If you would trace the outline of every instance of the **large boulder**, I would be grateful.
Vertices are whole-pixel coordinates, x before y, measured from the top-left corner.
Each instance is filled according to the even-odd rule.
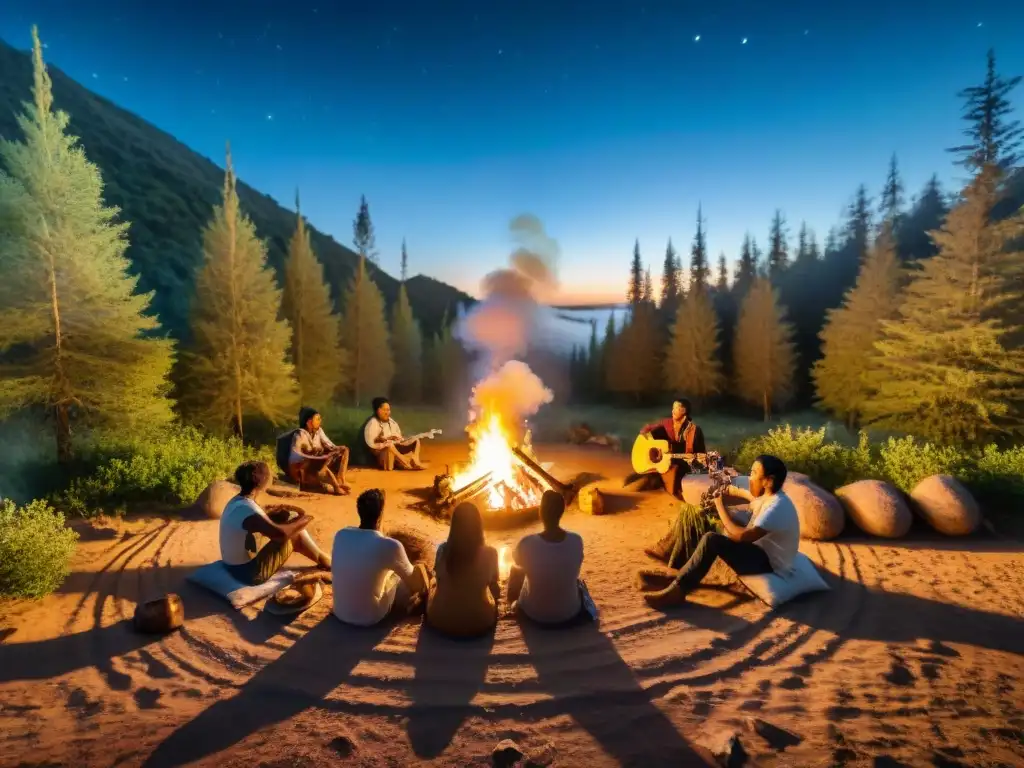
[[[240,492],[240,486],[225,480],[218,480],[211,483],[197,498],[193,505],[193,509],[200,511],[211,519],[219,519],[229,501]]]
[[[950,475],[933,475],[922,480],[914,487],[910,495],[912,503],[919,514],[932,528],[945,535],[956,536],[968,535],[974,532],[982,522],[982,515],[978,503],[963,484]]]
[[[840,535],[845,525],[845,513],[843,507],[835,496],[809,480],[797,479],[792,474],[787,476],[783,489],[793,502],[799,518],[801,538],[812,540],[831,540]]]
[[[909,507],[898,489],[886,482],[875,480],[860,480],[838,489],[835,494],[856,526],[866,533],[883,538],[900,538],[906,535],[911,526],[913,517]]]

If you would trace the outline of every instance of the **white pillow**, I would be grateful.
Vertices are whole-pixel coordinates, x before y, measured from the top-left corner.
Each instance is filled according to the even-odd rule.
[[[237,610],[274,594],[290,584],[297,576],[296,572],[289,570],[280,570],[265,583],[258,585],[247,585],[234,578],[226,568],[221,560],[199,568],[186,579],[226,599]]]
[[[772,608],[776,608],[802,594],[820,591],[829,591],[830,587],[824,580],[811,560],[801,552],[797,552],[790,574],[783,576],[773,573],[738,576],[742,584],[758,598]]]

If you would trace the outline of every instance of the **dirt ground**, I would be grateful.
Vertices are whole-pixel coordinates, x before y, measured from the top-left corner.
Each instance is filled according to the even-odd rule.
[[[584,576],[601,611],[600,626],[548,632],[502,620],[493,640],[454,643],[422,630],[418,619],[374,629],[346,628],[331,615],[331,595],[291,622],[263,613],[260,605],[236,613],[227,603],[184,581],[193,568],[217,558],[217,522],[179,516],[130,519],[86,530],[66,583],[45,601],[0,603],[0,765],[153,766],[489,765],[495,744],[510,737],[535,764],[556,766],[705,765],[702,743],[734,730],[757,766],[1024,766],[1024,549],[1019,543],[984,538],[943,539],[919,530],[896,542],[849,537],[830,543],[803,542],[802,550],[824,570],[833,590],[771,611],[740,589],[701,589],[691,605],[664,615],[646,607],[633,585],[636,568],[650,564],[641,549],[664,532],[673,506],[663,492],[613,498],[611,514],[593,518],[572,507],[565,524],[586,538]],[[428,473],[353,472],[355,492],[376,485],[390,490],[386,528],[400,526],[443,540],[444,525],[410,508],[444,463],[465,458],[465,445],[432,443],[425,452],[434,465]],[[604,488],[616,488],[629,469],[626,457],[602,450],[539,445],[538,454],[566,481],[585,471]],[[184,628],[166,637],[144,637],[130,630],[135,603],[168,592],[182,595],[187,617]],[[327,548],[335,530],[355,521],[354,496],[296,501],[316,517],[311,532]],[[534,527],[488,534],[494,545],[510,544]]]

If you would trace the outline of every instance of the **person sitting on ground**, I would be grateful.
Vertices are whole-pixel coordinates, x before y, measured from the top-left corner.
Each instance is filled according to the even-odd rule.
[[[391,416],[391,406],[387,397],[376,397],[372,402],[373,414],[366,423],[364,429],[364,440],[381,469],[389,471],[397,467],[404,469],[424,469],[425,465],[420,459],[420,440],[405,443],[399,425]]]
[[[292,518],[288,510],[282,510],[281,514],[268,514],[257,502],[258,495],[271,485],[272,477],[271,469],[264,461],[245,462],[235,470],[235,481],[240,487],[240,493],[228,502],[219,521],[219,544],[222,563],[235,579],[249,585],[257,585],[266,582],[282,567],[294,551],[304,555],[322,569],[331,569],[331,560],[318,547],[306,529],[313,518],[305,513]]]
[[[298,429],[293,434],[287,474],[303,489],[309,486],[322,487],[321,478],[325,479],[338,495],[348,494],[352,490],[345,477],[349,462],[349,449],[344,446],[337,446],[328,438],[322,427],[322,418],[319,412],[313,408],[305,407],[300,410]]]
[[[669,452],[676,453],[698,454],[707,452],[704,436],[701,428],[692,421],[692,406],[688,399],[681,397],[673,401],[670,416],[657,422],[646,425],[640,430],[640,434],[649,434],[656,439],[669,440]],[[672,496],[682,499],[682,479],[690,471],[689,463],[682,459],[673,459],[667,472],[661,475],[665,490]]]
[[[683,603],[690,592],[698,586],[716,560],[720,557],[739,576],[774,572],[784,576],[791,570],[799,546],[800,534],[799,519],[793,502],[782,489],[788,471],[780,458],[763,454],[753,461],[749,478],[749,492],[731,485],[727,491],[751,502],[751,518],[746,526],[739,526],[727,512],[721,495],[715,498],[715,505],[724,533],[705,533],[694,552],[670,586],[663,590],[645,594],[645,600],[654,607],[661,608]]]
[[[386,495],[380,488],[363,491],[357,498],[358,527],[344,527],[336,533],[332,547],[334,596],[333,613],[343,622],[359,626],[370,626],[380,623],[389,613],[406,614],[427,589],[427,578],[425,567],[412,565],[401,542],[382,534],[381,529]]]
[[[496,549],[485,544],[482,516],[478,508],[470,502],[463,502],[453,510],[448,538],[437,550],[434,570],[436,579],[431,585],[426,612],[426,621],[432,628],[445,635],[461,638],[482,636],[495,628],[498,617],[498,603],[500,596],[498,553]]]
[[[507,595],[508,603],[532,621],[543,625],[558,626],[573,622],[585,615],[586,586],[579,578],[584,555],[582,538],[579,534],[564,530],[560,524],[565,508],[564,498],[555,491],[548,490],[542,495],[540,509],[543,530],[539,533],[528,535],[521,539],[515,548]]]

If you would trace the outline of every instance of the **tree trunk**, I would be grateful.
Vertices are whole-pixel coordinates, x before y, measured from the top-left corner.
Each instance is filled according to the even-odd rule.
[[[58,462],[63,465],[69,464],[73,456],[71,425],[70,424],[70,416],[67,405],[63,404],[55,405],[56,441]]]
[[[771,416],[769,399],[767,390],[763,390],[763,400],[764,420],[766,423],[770,421],[770,416]]]

